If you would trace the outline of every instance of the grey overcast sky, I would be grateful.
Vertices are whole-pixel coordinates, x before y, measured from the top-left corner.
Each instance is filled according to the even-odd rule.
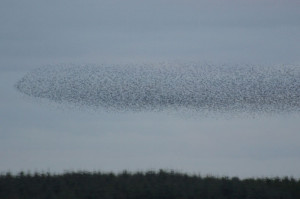
[[[186,62],[250,64],[282,65],[287,64],[300,65],[300,0],[255,0],[251,1],[225,0],[153,0],[149,1],[137,0],[106,0],[54,0],[50,1],[32,0],[23,1],[13,0],[0,0],[0,171],[18,171],[22,170],[59,172],[72,169],[100,170],[107,171],[159,169],[163,168],[195,173],[237,176],[239,177],[289,175],[300,177],[300,119],[299,114],[235,118],[212,118],[182,117],[180,113],[117,113],[97,112],[67,108],[23,96],[14,88],[14,84],[25,74],[35,68],[47,65],[55,65],[63,63],[82,64],[124,64],[133,63]]]
[[[141,1],[135,0],[123,1],[119,0],[105,1],[88,0],[84,1],[77,0],[49,1],[27,0],[29,1],[2,0],[0,10],[1,37],[0,38],[1,66],[6,67],[16,66],[20,67],[35,66],[42,64],[64,62],[88,62],[92,63],[115,62],[159,61],[188,60],[221,62],[284,63],[299,63],[299,26],[300,22],[299,1],[266,0],[262,1],[243,1],[231,0],[195,1],[167,0]]]

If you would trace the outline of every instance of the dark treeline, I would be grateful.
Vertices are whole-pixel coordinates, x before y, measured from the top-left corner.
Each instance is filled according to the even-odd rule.
[[[158,173],[153,171],[132,173],[124,171],[125,172],[117,174],[111,173],[91,172],[70,172],[62,174],[38,173],[33,174],[21,172],[17,175],[13,175],[9,173],[0,174],[0,199],[53,199],[92,199],[96,198],[103,199],[110,199],[114,198],[119,199],[190,199],[257,199],[296,199],[300,198],[300,180],[292,178],[272,178],[240,179],[236,177],[231,178],[225,177],[214,177],[210,176],[202,177],[199,175],[189,175],[176,172],[160,170]]]

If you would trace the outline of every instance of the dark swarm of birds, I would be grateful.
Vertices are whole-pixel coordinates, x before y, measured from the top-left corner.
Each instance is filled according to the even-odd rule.
[[[17,82],[15,86],[20,92],[33,97],[43,98],[63,104],[66,103],[78,106],[85,106],[110,110],[121,110],[144,111],[173,109],[178,110],[182,108],[199,111],[236,112],[282,112],[299,111],[300,105],[300,66],[291,65],[269,66],[247,65],[220,65],[198,64],[146,64],[142,65],[60,65],[41,67],[30,72]]]

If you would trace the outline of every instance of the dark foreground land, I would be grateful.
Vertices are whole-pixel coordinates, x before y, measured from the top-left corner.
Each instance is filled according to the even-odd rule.
[[[210,176],[202,177],[198,175],[193,176],[175,172],[162,170],[158,172],[151,171],[147,172],[130,173],[125,171],[119,174],[94,172],[95,173],[85,172],[72,172],[61,174],[40,173],[30,174],[26,174],[22,172],[16,175],[8,173],[0,175],[0,199],[83,199],[113,199],[111,198],[122,199],[180,199],[240,199],[300,199],[300,180],[291,178],[271,178],[249,179],[240,180],[239,178],[215,177]]]

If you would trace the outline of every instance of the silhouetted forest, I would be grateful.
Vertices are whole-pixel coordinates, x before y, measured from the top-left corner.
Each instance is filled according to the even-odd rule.
[[[236,177],[232,178],[194,175],[189,175],[171,171],[165,171],[161,170],[157,172],[152,171],[131,173],[125,171],[119,174],[95,172],[70,172],[62,174],[38,173],[33,174],[21,172],[15,175],[8,173],[4,173],[0,175],[0,198],[3,199],[95,199],[130,199],[197,199],[279,199],[296,199],[300,198],[300,180],[288,177],[284,178],[278,178],[240,179]]]

